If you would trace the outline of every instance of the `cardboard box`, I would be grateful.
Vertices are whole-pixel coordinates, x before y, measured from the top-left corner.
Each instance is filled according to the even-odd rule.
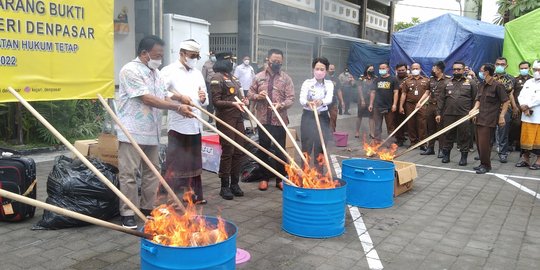
[[[83,156],[88,157],[96,157],[98,153],[98,142],[95,138],[90,140],[79,140],[75,141],[74,146]]]
[[[112,134],[108,134],[102,133],[98,138],[98,153],[97,157],[103,161],[103,162],[111,164],[118,167],[118,147],[119,143],[116,136]]]
[[[201,138],[202,143],[201,147],[202,157],[202,165],[203,169],[209,171],[219,173],[220,159],[222,152],[219,135],[207,135]]]
[[[395,165],[395,172],[394,197],[396,197],[403,193],[408,191],[412,189],[413,184],[413,180],[417,177],[417,172],[416,167],[414,163],[398,161],[392,161]]]

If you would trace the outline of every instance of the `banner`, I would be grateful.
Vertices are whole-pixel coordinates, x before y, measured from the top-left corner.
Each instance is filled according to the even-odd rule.
[[[11,102],[16,100],[7,90],[8,86],[14,87],[26,100],[33,101],[78,99],[95,99],[98,93],[106,97],[114,97],[114,66],[113,43],[114,34],[113,9],[113,0],[86,1],[82,0],[0,0],[0,102]]]

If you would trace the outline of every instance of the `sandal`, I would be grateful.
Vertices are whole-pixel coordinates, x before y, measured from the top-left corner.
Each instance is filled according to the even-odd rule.
[[[529,169],[534,170],[539,170],[540,168],[540,164],[534,164],[530,166]]]
[[[194,202],[194,204],[199,205],[203,205],[207,204],[207,201],[203,199],[202,200],[198,200]]]
[[[530,164],[527,162],[522,160],[522,161],[519,162],[515,164],[515,167],[530,167]]]

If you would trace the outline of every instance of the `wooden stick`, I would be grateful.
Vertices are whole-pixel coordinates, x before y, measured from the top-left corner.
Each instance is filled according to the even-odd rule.
[[[191,113],[193,117],[197,118],[200,122],[218,134],[223,138],[250,157],[281,179],[291,186],[296,186],[295,184],[264,162],[243,147],[217,129],[217,128],[213,126],[194,113]]]
[[[327,172],[331,181],[333,180],[332,175],[332,173],[328,158],[328,155],[324,139],[321,127],[318,113],[317,108],[313,105],[311,107],[313,111],[315,118],[319,134],[321,145],[323,150],[324,158],[325,163],[327,168]]]
[[[285,130],[287,135],[293,144],[295,148],[306,165],[308,162],[306,158],[296,142],[296,139],[291,135],[290,131],[277,110],[274,106],[269,96],[265,95],[266,99],[270,107]]]
[[[185,211],[185,208],[179,198],[165,180],[160,173],[147,156],[141,148],[136,141],[131,135],[110,107],[102,96],[98,93],[98,98],[106,110],[114,121],[120,128],[129,140],[142,159],[155,175],[171,197],[172,197],[175,202],[182,211]]]
[[[429,99],[430,98],[426,98],[420,103],[420,107],[416,108],[411,113],[398,127],[394,129],[392,133],[378,146],[381,146],[385,144],[399,129],[403,127],[412,116],[421,109],[421,108]]]
[[[83,155],[62,135],[44,118],[21,96],[11,87],[8,87],[8,91],[16,97],[41,123],[71,151],[98,177],[98,179],[106,185],[129,207],[144,221],[146,222],[147,220],[146,216],[113,184]]]
[[[457,126],[466,121],[476,116],[479,112],[479,110],[478,109],[465,116],[453,123],[437,132],[421,141],[418,143],[410,147],[404,151],[396,155],[395,158],[405,154],[418,147],[434,138],[435,138]]]
[[[62,208],[30,198],[14,193],[5,190],[0,188],[0,197],[18,201],[22,203],[47,210],[55,213],[61,215],[65,216],[79,220],[96,225],[104,227],[136,236],[148,239],[152,239],[154,237],[152,235],[136,230],[125,228],[119,225],[115,224],[105,221],[86,215]]]
[[[199,106],[194,104],[193,107],[194,107],[206,114],[217,122],[218,122],[228,128],[236,134],[243,138],[245,140],[253,145],[263,152],[271,157],[283,165],[289,165],[284,161],[276,156],[265,148],[261,146],[257,143],[252,140],[243,133],[239,131],[222,120],[218,117]]]
[[[298,168],[300,168],[293,157],[291,157],[283,147],[277,141],[262,124],[253,114],[246,105],[242,105],[243,108],[249,116],[257,125],[257,127],[261,129],[268,137],[277,148],[281,151],[284,156],[288,158],[292,165]],[[239,102],[243,102],[237,97],[235,97],[236,101]]]

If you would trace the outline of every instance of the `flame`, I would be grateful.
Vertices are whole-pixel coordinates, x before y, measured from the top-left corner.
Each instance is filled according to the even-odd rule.
[[[372,157],[376,155],[382,160],[393,160],[395,156],[395,152],[397,151],[398,147],[395,143],[391,144],[389,148],[382,147],[381,143],[374,140],[372,142],[368,143],[366,141],[365,135],[363,141],[363,146],[366,156],[371,157]]]
[[[187,191],[182,198],[187,202],[186,211],[181,215],[177,214],[172,206],[162,204],[151,212],[151,217],[145,225],[144,232],[154,236],[152,241],[156,243],[169,246],[184,247],[189,247],[204,246],[221,242],[229,238],[225,228],[225,221],[219,217],[217,226],[207,223],[206,219],[196,210],[192,197],[193,191]]]
[[[324,176],[315,168],[310,168],[308,164],[310,160],[309,154],[303,153],[306,158],[307,162],[304,166],[303,170],[300,170],[297,166],[291,165],[285,165],[290,180],[299,187],[315,189],[328,189],[335,188],[340,186],[339,180],[332,180],[328,171]],[[317,159],[320,166],[322,168],[326,165],[324,155],[320,154]]]

